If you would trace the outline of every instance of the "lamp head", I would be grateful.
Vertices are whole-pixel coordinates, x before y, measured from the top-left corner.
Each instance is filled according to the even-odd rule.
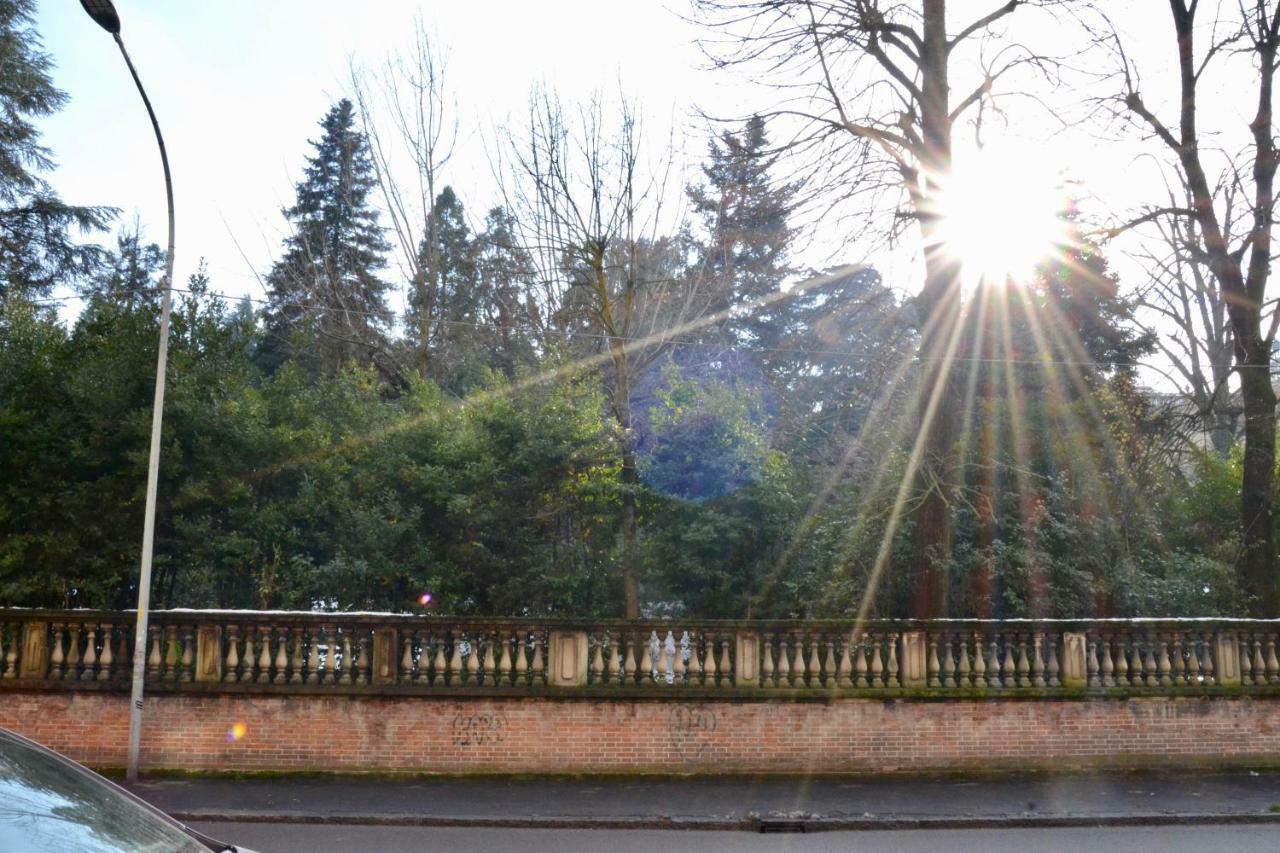
[[[81,0],[81,4],[90,17],[105,30],[113,35],[119,35],[121,28],[119,16],[111,0]]]

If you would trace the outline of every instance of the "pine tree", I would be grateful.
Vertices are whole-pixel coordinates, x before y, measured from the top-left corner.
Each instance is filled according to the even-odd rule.
[[[385,266],[384,253],[390,248],[368,196],[377,183],[365,136],[356,129],[353,104],[345,98],[332,107],[320,124],[323,136],[312,143],[314,150],[296,190],[297,202],[283,212],[295,231],[285,242],[285,254],[268,275],[269,299],[266,327],[284,356],[300,358],[325,373],[333,373],[349,362],[377,365],[384,372],[388,371],[386,332],[392,317],[384,299],[389,286],[377,273]],[[267,362],[280,360],[268,353]]]
[[[165,264],[165,253],[156,243],[145,243],[140,225],[136,221],[131,228],[121,230],[116,237],[116,250],[106,252],[100,268],[80,290],[84,294],[107,300],[127,309],[147,307],[158,309],[160,302],[159,287]]]
[[[787,220],[794,203],[795,185],[775,183],[770,174],[778,159],[770,153],[764,120],[758,116],[750,118],[740,132],[726,131],[709,143],[709,162],[703,166],[705,185],[689,187],[688,194],[707,234],[699,262],[701,273],[722,290],[712,310],[727,318],[718,327],[728,330],[733,341],[767,348],[775,345],[780,332],[774,299],[790,270],[786,255],[793,235]]]
[[[34,0],[0,0],[0,299],[11,293],[45,295],[56,285],[93,270],[101,255],[95,247],[78,245],[72,240],[71,231],[89,232],[101,230],[115,213],[108,208],[71,206],[63,203],[41,175],[55,167],[49,150],[41,144],[40,135],[31,120],[53,114],[65,104],[67,95],[55,87],[51,79],[52,59],[43,51],[40,38],[33,25]]]

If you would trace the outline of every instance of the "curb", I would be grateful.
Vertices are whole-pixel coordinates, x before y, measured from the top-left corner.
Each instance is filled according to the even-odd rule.
[[[856,817],[762,817],[686,818],[666,816],[606,817],[549,816],[545,817],[502,817],[387,814],[313,814],[297,812],[215,811],[174,811],[168,814],[180,822],[310,824],[388,826],[550,829],[630,829],[708,831],[741,831],[763,833],[797,833],[839,831],[1106,827],[1274,824],[1280,825],[1280,813],[1220,813],[1089,815],[1022,815],[979,817]]]

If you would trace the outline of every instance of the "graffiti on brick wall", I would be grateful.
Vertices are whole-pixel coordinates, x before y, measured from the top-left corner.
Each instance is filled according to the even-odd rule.
[[[454,719],[452,727],[452,739],[455,746],[466,747],[502,743],[506,737],[507,719],[503,713],[481,713],[479,714],[459,714]]]
[[[687,703],[673,706],[668,714],[668,730],[672,747],[676,754],[685,759],[697,759],[702,757],[708,749],[718,725],[718,713],[713,707],[703,704],[691,704]]]

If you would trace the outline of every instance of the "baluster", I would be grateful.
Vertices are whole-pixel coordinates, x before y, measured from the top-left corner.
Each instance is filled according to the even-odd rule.
[[[415,675],[415,660],[413,652],[414,636],[407,630],[402,637],[402,652],[399,663],[399,673],[398,682],[404,684],[414,682],[421,683],[425,678],[426,666],[423,662]]]
[[[250,625],[245,628],[243,653],[240,659],[240,668],[239,681],[243,683],[254,681],[254,669],[256,660],[253,639],[254,626]]]
[[[616,685],[621,683],[622,679],[621,666],[622,668],[621,635],[615,632],[607,632],[603,635],[608,644],[608,652],[604,659],[604,666],[603,683],[609,685]]]
[[[1157,663],[1155,653],[1155,647],[1156,641],[1154,635],[1148,634],[1145,639],[1144,650],[1143,665],[1145,677],[1144,679],[1146,686],[1156,686],[1160,683],[1157,671]]]
[[[1001,688],[1009,685],[1004,675],[999,650],[998,635],[993,635],[989,647],[989,654],[987,665],[990,686]]]
[[[970,659],[968,651],[968,638],[962,634],[956,634],[955,639],[958,646],[957,672],[956,685],[961,688],[967,688],[972,685],[971,676]]]
[[[646,686],[653,684],[655,672],[654,658],[657,646],[656,634],[651,634],[650,638],[641,642],[642,655],[639,664],[638,679],[640,684]]]
[[[1025,634],[1019,634],[1017,641],[1017,660],[1016,664],[1017,686],[1024,688],[1031,686],[1031,682],[1029,676],[1030,668]]]
[[[806,684],[811,687],[820,687],[822,683],[822,665],[820,661],[818,652],[819,640],[816,636],[809,636],[808,643],[809,657],[806,678]]]
[[[1241,684],[1248,685],[1252,683],[1252,678],[1251,671],[1252,667],[1251,658],[1251,647],[1249,642],[1247,633],[1241,632],[1239,636],[1238,646],[1239,650],[1238,654],[1241,673]]]
[[[787,635],[779,635],[779,655],[776,670],[779,687],[789,687],[791,683],[791,666]]]
[[[837,669],[836,684],[839,688],[846,689],[853,687],[852,674],[852,664],[850,648],[852,636],[841,637],[841,652]]]
[[[1102,683],[1100,675],[1101,668],[1099,660],[1099,639],[1093,635],[1088,635],[1086,649],[1087,684],[1091,687],[1098,687]]]
[[[84,681],[96,680],[97,672],[96,673],[97,659],[96,649],[97,643],[97,626],[92,623],[85,623],[86,646],[82,663],[82,669],[79,678]]]
[[[17,649],[21,639],[21,633],[20,624],[11,623],[6,626],[8,641],[6,649],[4,679],[13,679],[17,677]]]
[[[1253,663],[1252,667],[1253,677],[1253,683],[1256,685],[1262,685],[1266,683],[1266,666],[1263,654],[1263,644],[1259,634],[1253,634]]]
[[[768,688],[775,687],[775,671],[773,651],[773,634],[764,634],[762,640],[762,660],[761,675],[763,687]]]
[[[686,670],[684,655],[688,645],[688,639],[687,632],[683,632],[679,643],[670,646],[672,654],[672,666],[668,681],[676,686],[683,686]],[[670,632],[667,640],[671,640]]]
[[[808,669],[805,658],[805,637],[798,633],[794,636],[794,653],[792,681],[795,687],[802,688],[806,686],[808,681]]]
[[[1172,682],[1175,686],[1183,686],[1186,682],[1186,665],[1181,632],[1173,632],[1172,637],[1172,649],[1171,660]]]
[[[188,624],[183,627],[182,638],[182,653],[180,661],[179,681],[186,683],[192,682],[194,678],[195,650],[195,626]],[[109,652],[104,643],[104,654]]]
[[[131,669],[133,649],[130,640],[130,629],[125,625],[121,625],[117,631],[118,637],[115,658],[117,662],[117,678],[127,681],[131,676]]]
[[[511,640],[500,631],[497,635],[502,650],[498,661],[497,684],[508,687],[512,682],[513,664],[511,654]]]
[[[370,683],[371,662],[368,653],[368,644],[370,640],[370,631],[366,628],[362,628],[358,634],[354,677],[356,685],[366,685]]]
[[[734,665],[733,654],[730,650],[732,635],[719,635],[720,654],[717,669],[722,684],[726,686],[732,686],[734,682]]]
[[[451,652],[443,668],[443,683],[455,685],[461,683],[464,671],[464,659],[462,655],[463,640],[458,632],[450,632]],[[437,638],[437,642],[443,642],[443,636]]]
[[[990,686],[986,677],[985,643],[981,634],[975,632],[974,636],[973,657],[973,678],[974,686],[983,689]]]
[[[468,653],[466,662],[467,670],[467,683],[472,686],[477,686],[480,682],[479,672],[480,668],[479,647],[482,637],[478,635],[474,635],[468,634]]]
[[[707,687],[714,687],[718,686],[717,672],[716,635],[711,633],[704,633],[700,634],[704,644],[703,657],[703,662],[701,666],[701,683]],[[697,660],[696,645],[694,659]]]
[[[639,673],[635,656],[636,636],[629,633],[626,637],[626,646],[623,664],[621,685],[626,686],[633,686],[639,679]]]
[[[482,671],[476,683],[481,685],[486,679],[491,686],[497,683],[495,670],[496,666],[494,645],[497,634],[486,632],[482,635],[484,646],[484,653],[481,663]]]
[[[162,664],[160,628],[153,625],[148,628],[150,647],[147,658],[146,679],[156,682],[160,679]]]
[[[1061,687],[1060,672],[1060,665],[1057,653],[1057,648],[1060,634],[1054,633],[1047,636],[1048,659],[1047,666],[1047,682],[1049,687]]]
[[[320,636],[320,626],[312,625],[307,629],[308,641],[307,672],[305,681],[309,684],[320,684],[321,647]]]
[[[276,653],[274,661],[274,675],[271,683],[278,684],[285,684],[288,679],[287,671],[288,667],[287,647],[288,643],[288,628],[283,626],[277,626],[274,630],[276,637]]]
[[[667,636],[662,639],[662,665],[658,668],[663,680],[668,684],[675,684],[676,678],[676,638],[672,635],[671,631],[667,631]]]
[[[596,686],[602,685],[605,678],[605,660],[602,646],[604,641],[597,635],[589,635],[592,647],[590,665],[590,683]]]
[[[1267,635],[1266,646],[1266,662],[1267,682],[1273,684],[1280,683],[1280,660],[1277,659],[1276,648],[1276,635]]]
[[[888,661],[886,667],[886,687],[901,687],[902,683],[897,651],[899,635],[895,633],[890,633],[887,638],[887,655]]]
[[[334,685],[337,681],[337,672],[339,648],[338,632],[335,625],[327,624],[322,626],[324,641],[324,652],[322,662],[323,673],[322,682],[327,685]]]
[[[516,656],[514,670],[516,684],[523,687],[528,685],[528,660],[527,631],[519,630],[515,638],[515,652]]]
[[[1187,684],[1191,686],[1197,686],[1201,684],[1203,675],[1198,636],[1194,633],[1187,633],[1184,647],[1186,655],[1187,669]]]
[[[227,653],[224,661],[223,678],[224,683],[234,683],[237,678],[237,672],[239,665],[238,636],[238,625],[227,625]],[[157,668],[159,664],[158,652],[154,655]]]
[[[1031,669],[1032,675],[1031,682],[1032,686],[1039,687],[1046,687],[1045,669],[1042,649],[1044,641],[1044,635],[1041,633],[1036,633],[1032,639],[1032,654]]]
[[[1171,665],[1169,657],[1168,642],[1163,639],[1159,641],[1159,656],[1157,661],[1158,673],[1158,684],[1162,686],[1169,686],[1174,683],[1170,675],[1171,671]]]
[[[428,628],[413,631],[413,647],[416,651],[414,662],[414,683],[435,686],[442,684],[447,666],[444,654],[445,636],[443,631]]]
[[[531,670],[533,682],[535,686],[541,686],[545,683],[544,672],[544,666],[540,640],[541,642],[541,632],[535,631],[533,635],[532,648],[532,655]]]
[[[1136,635],[1131,635],[1129,670],[1130,684],[1134,686],[1143,686],[1146,680],[1145,661],[1143,655],[1144,647],[1144,641]]]
[[[82,623],[68,623],[68,651],[66,659],[67,669],[67,680],[78,680],[80,675],[80,652]]]
[[[1018,685],[1014,656],[1015,656],[1015,647],[1009,633],[1001,636],[1002,643],[1003,661],[1003,677],[1002,682],[1004,687],[1014,687]]]
[[[291,631],[293,642],[290,666],[290,674],[288,680],[289,684],[304,684],[304,655],[303,651],[304,629],[299,626],[292,626]]]
[[[941,665],[938,655],[938,641],[937,636],[931,633],[928,637],[927,680],[927,687],[942,687],[941,672]]]
[[[1118,634],[1115,639],[1114,674],[1114,681],[1117,686],[1126,686],[1130,684],[1128,676],[1128,655],[1126,648],[1124,634]]]
[[[696,632],[691,643],[688,680],[691,685],[706,685],[704,660],[710,659],[714,667],[714,636]],[[714,687],[714,676],[712,683]]]
[[[1102,684],[1108,687],[1116,685],[1115,672],[1115,667],[1112,655],[1112,639],[1108,636],[1103,636],[1101,643],[1102,653],[1103,657],[1102,662]]]
[[[354,663],[352,655],[351,632],[344,628],[341,632],[341,672],[338,682],[345,685],[350,685],[355,682]]]
[[[63,648],[63,623],[54,622],[52,626],[52,632],[53,640],[51,656],[50,676],[51,680],[62,680],[65,675],[65,660]]]
[[[272,628],[268,625],[258,625],[257,630],[259,653],[257,663],[256,683],[268,685],[271,681],[271,669],[273,658],[271,646]]]
[[[855,681],[855,687],[860,688],[868,688],[868,667],[866,657],[866,641],[867,637],[865,633],[860,641],[855,641],[851,634],[850,641],[853,645]]]
[[[1201,633],[1199,647],[1199,662],[1204,684],[1208,686],[1215,684],[1215,664],[1211,633]]]
[[[884,685],[884,668],[881,656],[881,643],[879,635],[873,635],[871,647],[870,685],[874,688],[882,688]]]

